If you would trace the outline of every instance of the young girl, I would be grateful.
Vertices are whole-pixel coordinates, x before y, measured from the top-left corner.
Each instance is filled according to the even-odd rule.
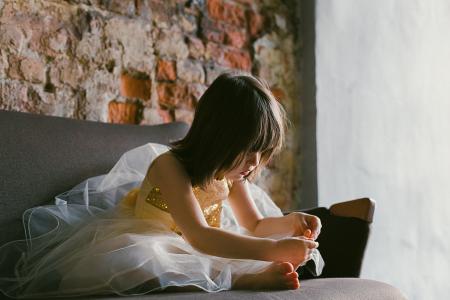
[[[199,100],[192,125],[186,137],[167,146],[150,143],[126,152],[108,174],[90,178],[67,192],[57,196],[55,205],[32,208],[24,213],[28,240],[8,243],[0,248],[0,291],[11,297],[40,297],[103,294],[135,295],[161,290],[202,290],[210,292],[233,289],[296,289],[300,286],[296,269],[311,259],[315,262],[315,275],[319,275],[323,265],[316,240],[321,228],[320,220],[314,216],[296,211],[285,216],[262,189],[250,182],[282,147],[286,121],[284,111],[263,81],[250,75],[225,73],[218,77]],[[21,256],[16,262],[7,264],[5,259]]]

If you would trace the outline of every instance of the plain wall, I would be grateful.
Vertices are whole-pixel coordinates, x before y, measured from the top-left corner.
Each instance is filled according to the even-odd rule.
[[[316,49],[318,188],[319,205],[326,206],[336,202],[366,196],[374,199],[377,204],[370,238],[361,277],[383,281],[398,287],[411,299],[450,299],[450,68],[450,1],[444,0],[364,0],[318,0],[316,6]]]

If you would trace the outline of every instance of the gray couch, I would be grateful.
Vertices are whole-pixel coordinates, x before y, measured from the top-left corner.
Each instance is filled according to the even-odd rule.
[[[150,126],[121,125],[77,120],[0,110],[0,245],[9,241],[23,237],[21,218],[23,211],[30,207],[50,203],[55,195],[67,190],[88,177],[106,173],[125,151],[148,142],[154,142],[166,144],[185,135],[189,125],[180,123]],[[140,299],[259,299],[405,299],[402,293],[392,286],[379,281],[360,279],[359,275],[374,210],[374,201],[365,198],[335,204],[329,208],[315,208],[304,211],[320,216],[323,226],[319,240],[320,249],[326,264],[322,274],[319,278],[313,278],[304,267],[297,270],[300,276],[301,288],[297,290],[275,291],[228,291],[216,293],[194,292],[159,292],[136,297]],[[117,299],[117,295],[84,297],[82,299]]]

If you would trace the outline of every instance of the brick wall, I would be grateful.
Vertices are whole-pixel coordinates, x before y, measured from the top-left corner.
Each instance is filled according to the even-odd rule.
[[[295,10],[296,1],[266,0],[152,0],[48,0],[24,1],[0,0],[0,109],[12,110],[104,122],[142,124],[156,124],[177,121],[191,122],[196,103],[206,88],[222,71],[232,69],[249,71],[266,79],[294,122],[300,108],[298,96],[299,80],[295,57],[296,49],[301,46],[296,27]],[[300,179],[294,167],[299,155],[297,136],[299,127],[287,134],[287,148],[263,173],[258,182],[283,210],[291,206],[293,192],[300,186]]]

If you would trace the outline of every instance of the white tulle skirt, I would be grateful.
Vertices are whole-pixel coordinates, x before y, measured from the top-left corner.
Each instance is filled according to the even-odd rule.
[[[109,173],[87,179],[68,191],[56,196],[54,204],[30,208],[24,212],[23,219],[26,239],[10,242],[0,247],[0,291],[10,297],[21,298],[114,294],[123,295],[137,295],[160,290],[170,286],[195,286],[207,292],[215,292],[231,289],[233,282],[240,274],[262,272],[272,262],[246,259],[232,259],[208,255],[197,251],[180,236],[169,229],[156,219],[142,219],[134,217],[134,208],[123,201],[129,191],[139,187],[152,160],[170,148],[164,145],[149,143],[126,152]],[[263,216],[283,216],[282,212],[273,202],[265,192],[254,184],[250,184],[250,190],[257,206]],[[242,234],[249,234],[244,228],[239,226],[227,201],[224,199],[221,220],[221,228]],[[323,261],[319,252],[315,251],[312,257],[316,266],[313,272],[319,275],[323,267]]]

